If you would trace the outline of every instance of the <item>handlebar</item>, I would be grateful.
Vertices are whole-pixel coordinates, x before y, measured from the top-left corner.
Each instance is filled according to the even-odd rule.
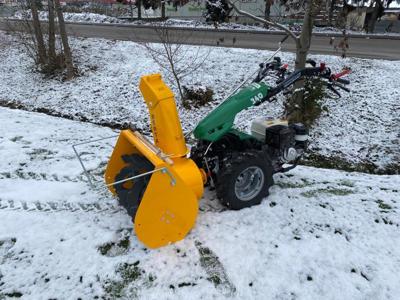
[[[341,77],[346,75],[350,73],[352,71],[349,69],[345,69],[339,73],[330,75],[329,80],[328,84],[327,82],[326,84],[329,90],[330,90],[334,93],[339,97],[341,97],[341,94],[334,88],[337,87],[347,92],[351,92],[349,91],[351,90],[341,84],[345,84],[346,85],[350,84],[350,81],[346,79],[342,79]]]
[[[316,62],[310,60],[306,61],[314,67],[309,67],[297,70],[291,73],[287,74],[287,64],[282,65],[280,57],[275,57],[273,61],[267,64],[261,63],[257,76],[252,82],[260,82],[268,75],[270,71],[275,71],[274,75],[279,77],[277,82],[277,86],[271,88],[266,96],[259,102],[255,105],[258,105],[266,101],[273,102],[273,97],[280,92],[286,89],[296,82],[305,78],[320,77],[318,78],[325,79],[324,82],[328,89],[334,93],[339,97],[341,97],[340,93],[334,88],[339,88],[347,92],[351,90],[344,86],[350,84],[349,80],[340,78],[352,72],[350,69],[345,69],[339,73],[333,74],[330,68],[326,67],[325,63],[321,63],[320,66],[316,66]]]
[[[338,78],[334,81],[344,84],[350,84],[350,81],[345,79]]]
[[[292,85],[296,82],[305,78],[319,77],[326,80],[325,83],[328,89],[335,93],[339,97],[341,97],[340,93],[334,88],[337,87],[347,92],[350,92],[350,90],[342,84],[348,84],[351,82],[345,79],[339,78],[350,73],[349,69],[344,70],[337,74],[332,74],[331,69],[327,67],[324,63],[321,63],[320,66],[301,69],[293,72],[287,77],[280,81],[278,85],[270,89],[270,90],[266,97],[261,101],[257,104],[260,104],[265,101],[271,102],[274,96],[280,92],[286,89]]]
[[[287,64],[283,65],[282,66],[281,58],[279,57],[274,57],[273,61],[272,61],[268,63],[262,63],[258,66],[260,67],[256,77],[253,81],[254,82],[258,82],[262,81],[265,77],[267,77],[270,71],[276,71],[276,76],[283,77],[285,72],[287,68]]]
[[[344,86],[339,84],[336,84],[334,85],[342,89],[347,92],[350,92],[350,89]]]

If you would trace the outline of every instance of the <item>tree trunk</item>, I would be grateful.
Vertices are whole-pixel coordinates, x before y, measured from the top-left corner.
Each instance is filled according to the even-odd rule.
[[[375,4],[374,9],[370,18],[368,22],[367,31],[367,32],[372,33],[374,32],[376,23],[377,20],[383,7],[382,2],[379,0],[374,0]]]
[[[141,8],[142,0],[136,0],[137,2],[138,18],[139,20],[142,19],[142,15]]]
[[[130,0],[129,2],[130,12],[131,19],[133,19],[133,5],[132,1],[134,0]]]
[[[346,1],[342,1],[342,8],[341,8],[336,21],[335,23],[336,27],[344,29],[346,26],[346,18],[348,11],[348,6],[346,5]]]
[[[309,2],[306,9],[304,16],[302,30],[298,42],[296,46],[296,51],[295,70],[303,69],[305,67],[308,53],[310,48],[312,36],[312,32],[314,23],[315,12],[320,8],[321,1],[314,0]],[[304,80],[300,80],[295,83],[293,87],[293,93],[291,99],[288,100],[286,104],[286,115],[290,123],[291,122],[303,122],[303,116],[301,108],[303,107],[304,91]]]
[[[317,9],[316,4],[319,1],[311,1],[307,6],[304,16],[302,28],[301,33],[299,39],[299,44],[296,48],[296,53],[295,70],[301,69],[305,67],[306,60],[311,43],[313,26],[314,24],[314,14]]]
[[[265,0],[265,6],[264,17],[267,21],[268,20],[270,19],[271,7],[273,4],[273,0]],[[264,27],[268,28],[269,27],[266,23]]]
[[[38,62],[42,65],[46,64],[47,59],[46,48],[44,42],[43,36],[39,19],[38,14],[38,12],[35,0],[31,0],[29,1],[30,5],[32,14],[33,23],[35,38],[37,43],[38,55]]]
[[[270,19],[271,7],[273,5],[274,1],[272,0],[266,0],[265,2],[265,6],[264,17],[267,21],[268,20]]]
[[[328,26],[332,26],[333,24],[333,16],[336,4],[336,0],[331,0],[329,4],[328,19]]]
[[[179,76],[177,75],[175,71],[173,71],[173,75],[177,84],[178,89],[180,96],[182,102],[185,107],[186,107],[186,99],[184,97],[181,85]]]
[[[55,7],[57,14],[59,26],[60,34],[63,46],[64,52],[65,61],[67,70],[67,80],[69,80],[73,78],[75,74],[73,65],[71,52],[68,41],[68,37],[66,32],[63,14],[59,0],[54,0]]]
[[[165,0],[161,0],[161,18],[164,20],[166,17],[166,11],[165,4]]]
[[[55,41],[55,21],[54,8],[54,4],[53,0],[48,0],[48,20],[49,24],[48,33],[48,41],[49,47],[48,45],[49,59],[50,63],[54,63],[56,58]]]

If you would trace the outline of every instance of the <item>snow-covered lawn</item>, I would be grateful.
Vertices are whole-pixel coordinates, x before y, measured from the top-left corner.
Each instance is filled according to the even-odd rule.
[[[0,102],[22,103],[24,107],[33,110],[45,110],[76,119],[102,124],[119,125],[131,122],[144,131],[149,131],[148,113],[138,88],[139,79],[143,75],[161,71],[151,59],[142,46],[137,43],[96,39],[71,39],[75,60],[83,73],[83,75],[69,82],[61,82],[56,79],[46,79],[40,74],[32,72],[32,63],[22,49],[15,44],[12,37],[0,32],[1,47],[0,56]],[[351,165],[368,163],[382,169],[397,169],[400,162],[400,91],[399,87],[400,61],[373,60],[354,58],[343,59],[339,57],[313,54],[310,58],[327,63],[333,70],[338,72],[345,66],[351,67],[354,72],[347,77],[352,81],[350,87],[352,91],[348,94],[344,92],[341,99],[325,99],[325,105],[328,110],[311,130],[311,152],[335,160],[343,160]],[[184,130],[189,131],[242,80],[256,69],[261,61],[271,55],[271,51],[210,47],[202,47],[201,52],[210,54],[203,67],[184,79],[184,85],[195,85],[208,86],[215,91],[215,102],[209,106],[190,110],[180,108],[180,115]],[[283,112],[282,97],[277,102],[256,107],[243,112],[236,118],[236,126],[242,129],[249,129],[250,121],[257,117],[279,117]],[[292,53],[281,53],[282,61],[292,64],[294,57]],[[190,55],[184,59],[190,64]],[[186,46],[190,51],[195,46]]]
[[[90,190],[70,145],[91,138],[103,137],[119,133],[110,129],[91,124],[51,117],[43,114],[0,108],[0,299],[19,296],[23,299],[98,299],[114,299],[119,296],[125,299],[222,299],[400,299],[400,234],[399,230],[400,176],[382,176],[300,167],[286,174],[274,176],[276,185],[271,188],[271,194],[261,205],[239,211],[226,211],[218,203],[213,192],[207,190],[201,202],[201,210],[195,227],[184,241],[156,250],[147,250],[136,239],[130,219],[105,189]],[[85,162],[99,180],[112,148],[113,140],[100,145],[94,144],[80,147]]]

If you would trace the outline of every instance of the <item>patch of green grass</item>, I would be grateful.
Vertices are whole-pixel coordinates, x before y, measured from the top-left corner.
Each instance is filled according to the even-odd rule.
[[[128,249],[130,245],[130,241],[129,236],[125,236],[125,237],[121,239],[117,242],[109,242],[99,246],[98,249],[101,254],[107,256],[113,256],[112,253],[113,252],[120,254],[125,253]]]
[[[349,180],[342,180],[338,183],[341,185],[349,187],[353,187],[355,186],[354,182],[353,182]]]
[[[311,185],[311,183],[300,183],[284,182],[277,182],[274,184],[280,187],[285,189],[288,188],[303,188]]]
[[[120,242],[116,245],[119,247],[126,249],[128,249],[128,248],[130,244],[130,242],[129,237],[127,237],[123,239],[119,241]]]
[[[23,139],[23,136],[16,136],[12,138],[11,137],[10,141],[15,142],[19,141]]]
[[[125,293],[124,294],[124,290],[126,286],[124,282],[120,281],[108,281],[104,284],[103,288],[106,294],[105,300],[106,299],[114,299],[124,297]]]
[[[140,261],[137,261],[133,263],[123,263],[117,266],[116,273],[122,278],[119,280],[107,280],[103,285],[104,293],[105,291],[104,299],[115,299],[119,298],[134,299],[138,298],[137,292],[139,287],[151,287],[153,283],[156,279],[156,276],[150,274],[145,277],[146,271],[139,267]]]
[[[216,288],[222,291],[225,295],[229,296],[233,296],[236,292],[236,287],[230,282],[228,277],[222,264],[219,260],[218,257],[210,248],[203,246],[201,242],[195,240],[195,245],[198,250],[200,257],[200,264],[207,274],[208,275],[207,280],[213,283]]]
[[[125,263],[121,265],[118,267],[117,271],[121,276],[123,281],[126,282],[131,282],[136,280],[140,278],[145,271],[138,267],[139,261],[136,262],[132,264]]]
[[[383,210],[391,210],[392,208],[392,206],[391,206],[383,201],[384,200],[377,200],[376,203],[378,203],[378,207]]]
[[[310,150],[308,153],[306,158],[302,159],[302,164],[319,168],[336,169],[352,172],[356,171],[366,173],[382,175],[395,175],[400,173],[400,164],[396,162],[387,165],[383,168],[378,166],[373,162],[368,160],[360,162],[355,162],[347,160],[345,158],[338,156],[326,156]]]
[[[196,283],[188,282],[182,282],[178,284],[179,289],[180,288],[188,286],[194,286],[198,285]]]
[[[109,242],[111,243],[106,243],[98,247],[98,249],[102,255],[107,255],[112,248],[115,244],[116,243]]]
[[[24,295],[22,293],[17,291],[14,291],[10,293],[0,294],[0,299],[19,298],[20,298]]]
[[[301,193],[301,195],[308,198],[315,197],[321,194],[328,194],[338,196],[344,196],[355,193],[353,191],[349,189],[331,188],[319,188],[321,189],[312,190]]]
[[[214,274],[212,275],[206,279],[211,282],[216,286],[221,284],[222,282],[221,278],[216,274]]]
[[[8,239],[0,240],[0,247],[2,247],[4,245],[12,247],[16,242],[18,240],[15,238],[6,238]]]

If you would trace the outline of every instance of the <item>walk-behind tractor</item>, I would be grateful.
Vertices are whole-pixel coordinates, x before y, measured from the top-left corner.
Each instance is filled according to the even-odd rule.
[[[140,89],[149,110],[154,144],[134,128],[122,130],[106,169],[105,180],[111,192],[118,197],[120,203],[132,218],[138,239],[151,248],[160,247],[184,238],[194,225],[198,211],[198,202],[203,194],[203,187],[207,184],[214,188],[222,204],[231,209],[236,210],[258,204],[268,195],[269,188],[273,185],[273,173],[285,172],[295,167],[306,149],[308,137],[307,130],[302,124],[289,124],[284,120],[253,120],[250,134],[236,130],[233,126],[236,115],[243,110],[274,100],[274,96],[285,90],[296,82],[307,77],[318,77],[325,81],[329,89],[338,94],[334,87],[349,90],[342,85],[350,82],[339,77],[348,74],[348,70],[335,75],[323,64],[302,69],[289,74],[277,57],[271,62],[261,64],[259,72],[253,82],[238,89],[199,123],[192,133],[198,142],[189,150],[186,144],[172,91],[162,82],[161,75],[157,74],[142,77],[140,81]],[[273,74],[278,77],[277,85],[273,87],[262,81],[265,77]]]

